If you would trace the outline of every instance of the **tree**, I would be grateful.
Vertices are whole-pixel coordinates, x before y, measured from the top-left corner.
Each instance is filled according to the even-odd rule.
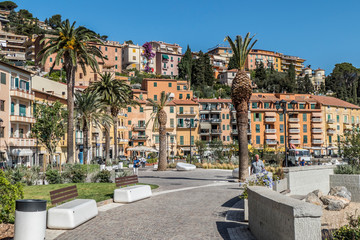
[[[46,22],[51,28],[56,29],[61,26],[62,18],[63,17],[59,14],[56,14],[54,15],[47,20],[46,18]]]
[[[222,141],[220,140],[213,140],[215,141],[211,141],[209,144],[210,147],[216,160],[220,162],[221,163],[223,163],[224,157],[224,151],[225,147]]]
[[[56,101],[55,103],[42,103],[36,104],[35,111],[34,110],[35,120],[36,120],[31,129],[32,136],[36,138],[40,144],[44,145],[49,153],[49,163],[53,159],[53,155],[60,140],[65,135],[67,112],[64,107],[60,102]]]
[[[238,62],[236,60],[234,55],[230,58],[228,66],[228,70],[235,69],[239,69]]]
[[[99,69],[98,64],[98,58],[102,61],[103,57],[101,50],[92,43],[102,44],[101,40],[97,39],[96,33],[82,26],[75,28],[75,22],[70,25],[70,22],[67,18],[56,30],[56,36],[46,37],[41,40],[41,44],[46,41],[44,48],[39,53],[38,57],[42,58],[40,63],[45,64],[46,60],[53,54],[56,53],[56,55],[52,68],[56,65],[60,64],[61,59],[63,59],[63,67],[66,71],[67,87],[67,98],[68,120],[67,127],[68,125],[67,140],[67,155],[69,163],[74,163],[74,91],[75,73],[80,66],[86,76],[86,66],[90,66],[96,73]]]
[[[250,98],[252,94],[252,84],[250,79],[247,74],[244,70],[245,63],[249,53],[257,41],[257,40],[252,41],[254,36],[250,37],[250,33],[247,33],[244,39],[240,36],[236,36],[235,43],[233,41],[228,35],[226,39],[229,43],[236,59],[239,67],[235,77],[232,83],[231,93],[232,101],[236,111],[236,116],[239,142],[239,181],[245,181],[248,174],[248,142],[247,138],[248,118],[248,109]]]
[[[15,3],[11,1],[2,1],[4,2],[0,2],[0,9],[3,10],[11,11],[18,7],[19,6]]]
[[[134,105],[135,103],[132,99],[132,94],[131,87],[123,81],[114,79],[112,73],[105,73],[100,75],[100,81],[94,82],[88,89],[88,91],[92,91],[96,93],[101,96],[102,101],[109,107],[110,113],[113,118],[114,126],[114,158],[116,159],[118,155],[117,135],[118,115],[121,109],[126,107],[128,105]],[[106,159],[108,159],[110,155],[110,132],[109,127],[105,127],[106,131]]]
[[[33,17],[32,12],[31,14],[28,10],[24,9],[20,9],[18,12],[19,17],[21,18],[28,19]]]
[[[339,150],[344,158],[348,158],[349,159],[349,163],[353,165],[359,165],[360,163],[360,131],[356,129],[351,130],[353,131],[349,131],[345,132],[344,137],[343,135],[338,143],[339,149]]]
[[[192,56],[191,50],[189,46],[188,44],[187,49],[179,64],[178,65],[179,77],[180,79],[184,79],[188,81],[188,85],[191,86],[192,68],[193,61]]]
[[[89,130],[91,126],[95,126],[99,127],[102,125],[110,125],[112,122],[112,118],[108,115],[106,113],[107,108],[106,104],[102,101],[101,97],[98,93],[91,91],[87,91],[83,92],[76,92],[75,95],[74,112],[75,110],[75,119],[78,124],[83,131],[84,153],[84,162],[87,163],[89,162]]]
[[[308,74],[306,74],[304,78],[304,91],[305,89],[304,93],[307,94],[309,94],[313,92],[314,91],[314,87],[310,79]]]
[[[165,110],[164,109],[167,104],[169,99],[170,93],[165,93],[164,90],[161,94],[160,100],[161,101],[157,102],[152,99],[148,98],[147,101],[150,106],[153,107],[154,110],[151,115],[151,119],[149,120],[147,124],[149,124],[150,120],[154,120],[153,127],[153,131],[159,130],[159,159],[158,170],[161,171],[165,171],[167,167],[167,160],[166,139],[166,131],[167,115]]]
[[[134,44],[132,40],[128,40],[124,42],[127,44]]]
[[[204,154],[207,148],[207,144],[206,141],[198,140],[196,140],[195,143],[195,145],[197,149],[197,151],[200,156],[201,161],[203,162]]]

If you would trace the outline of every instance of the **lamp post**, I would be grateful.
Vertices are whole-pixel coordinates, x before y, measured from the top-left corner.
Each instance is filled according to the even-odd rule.
[[[284,117],[284,123],[285,141],[285,166],[288,167],[288,148],[287,131],[287,124],[286,120],[287,110],[287,101],[283,100],[279,101],[276,101],[275,104],[277,110],[282,109]],[[294,100],[293,99],[290,103],[291,106],[294,110],[295,104],[297,104],[298,103]]]
[[[188,125],[189,123],[190,135],[190,165],[192,162],[192,148],[191,135],[191,131],[192,127],[193,127],[191,123],[191,119],[187,118],[186,117],[185,121]],[[195,123],[199,120],[197,119],[193,119],[194,127],[195,125]]]
[[[170,135],[170,134],[168,131],[166,134],[167,138],[166,136],[166,145],[167,159],[167,163],[169,163],[169,142],[168,138]]]

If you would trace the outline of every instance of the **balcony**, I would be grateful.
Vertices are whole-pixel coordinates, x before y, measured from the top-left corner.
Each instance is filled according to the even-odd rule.
[[[144,141],[149,137],[146,135],[133,135],[131,138],[131,140],[137,140]]]
[[[221,134],[223,132],[219,129],[212,129],[211,132],[212,136],[213,135]]]
[[[195,115],[198,113],[195,111],[186,112],[182,111],[177,112],[177,115]]]
[[[146,126],[144,125],[134,125],[133,127],[133,131],[145,131],[146,130]]]
[[[330,124],[335,123],[335,120],[333,119],[328,119],[327,122],[328,123]]]
[[[293,139],[291,140],[289,140],[289,144],[300,144],[300,140],[295,139],[297,140]]]
[[[319,139],[313,139],[312,142],[314,144],[323,144],[324,141]]]
[[[313,128],[312,131],[312,133],[321,133],[324,131],[322,129],[318,128]]]
[[[10,115],[10,121],[12,122],[16,122],[31,123],[35,123],[35,119],[34,117],[18,116],[14,115]]]
[[[10,136],[9,141],[10,146],[23,147],[35,147],[36,145],[36,140],[32,138],[15,138],[11,137]]]
[[[276,133],[276,129],[265,129],[265,133],[272,134]]]
[[[206,136],[210,134],[210,131],[202,131],[204,130],[200,131],[199,135],[204,136]]]
[[[327,134],[332,135],[336,133],[336,131],[331,129],[328,129],[327,132]]]
[[[187,124],[179,124],[178,123],[177,128],[188,128],[189,130],[190,126]],[[196,128],[197,127],[197,123],[195,123],[191,125],[191,128]]]
[[[300,133],[300,129],[289,129],[289,133]]]
[[[83,138],[75,138],[75,143],[79,145],[83,144]]]
[[[129,140],[127,139],[120,139],[119,137],[118,142],[119,143],[128,143]]]
[[[292,123],[296,123],[299,122],[299,118],[289,118],[288,122]]]
[[[232,135],[238,135],[238,130],[237,129],[233,129],[231,132]]]
[[[210,121],[212,123],[220,124],[221,123],[221,119],[219,118],[211,118]]]
[[[317,117],[313,117],[312,120],[312,122],[322,122],[322,118]]]
[[[276,118],[268,117],[266,117],[265,120],[265,122],[276,122]]]
[[[16,89],[17,88],[12,88],[10,91],[10,95],[11,97],[15,97],[29,100],[34,101],[35,99],[35,94],[29,91],[23,90],[18,88]]]
[[[211,108],[210,111],[216,113],[220,113],[222,111],[221,108]]]
[[[279,143],[275,140],[266,140],[266,144],[269,145],[276,145]]]

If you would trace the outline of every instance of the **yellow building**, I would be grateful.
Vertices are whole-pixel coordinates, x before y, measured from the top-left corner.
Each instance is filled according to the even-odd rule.
[[[302,72],[303,67],[304,69],[304,65],[305,59],[302,59],[298,57],[294,56],[287,55],[281,54],[281,68],[283,71],[287,71],[289,68],[290,64],[294,65],[295,69],[296,75],[300,75]]]

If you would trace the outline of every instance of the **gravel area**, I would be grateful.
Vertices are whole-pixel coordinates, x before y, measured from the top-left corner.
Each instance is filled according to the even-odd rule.
[[[14,225],[12,224],[0,224],[0,239],[3,240],[12,239],[12,238],[14,234]]]
[[[347,221],[348,216],[353,215],[359,216],[360,214],[360,203],[352,202],[349,205],[340,211],[329,211],[323,208],[322,223],[322,229],[337,229],[344,225],[348,224],[348,219]]]

